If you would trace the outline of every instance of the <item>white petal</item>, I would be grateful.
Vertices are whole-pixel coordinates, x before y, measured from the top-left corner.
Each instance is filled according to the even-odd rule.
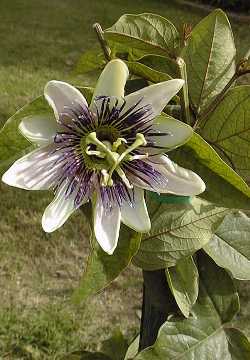
[[[29,116],[24,118],[19,125],[19,129],[24,136],[30,141],[35,143],[41,146],[53,143],[54,138],[56,134],[60,129],[59,124],[55,120],[54,116],[48,115],[37,115],[35,116]]]
[[[45,87],[44,92],[45,97],[48,102],[53,109],[57,120],[59,119],[59,114],[64,112],[65,106],[73,109],[75,105],[81,104],[85,106],[88,106],[87,102],[85,98],[78,89],[67,83],[59,81],[54,80],[48,82]]]
[[[151,226],[150,220],[147,209],[144,197],[144,190],[135,187],[134,190],[134,204],[133,208],[128,202],[123,202],[121,208],[121,218],[123,223],[136,231],[141,232],[147,232],[150,230]]]
[[[160,193],[159,189],[154,186],[154,187],[150,185],[138,177],[127,172],[127,176],[131,184],[135,185],[135,186],[145,190],[156,192]],[[161,186],[160,190],[162,188]]]
[[[95,236],[102,249],[110,255],[112,255],[117,245],[119,234],[120,226],[121,214],[119,206],[116,204],[112,204],[112,207],[109,209],[105,209],[102,204],[101,196],[98,194],[96,202],[94,206],[94,228]]]
[[[181,79],[175,79],[171,80],[152,85],[139,90],[125,97],[126,105],[122,113],[135,104],[140,100],[142,100],[138,106],[142,107],[143,106],[150,104],[153,112],[151,118],[153,118],[159,115],[170,100],[173,96],[177,94],[182,87],[185,82]]]
[[[65,198],[65,191],[67,187],[68,183],[65,183],[59,190],[56,195],[54,199],[46,209],[43,215],[42,220],[42,226],[45,232],[49,233],[54,231],[62,226],[70,216],[76,209],[74,202],[75,196],[75,191],[69,197]]]
[[[153,124],[152,129],[150,132],[155,133],[166,133],[169,135],[163,136],[150,136],[150,141],[154,142],[156,146],[162,147],[166,149],[172,149],[182,145],[190,139],[193,133],[192,128],[188,125],[184,123],[169,116],[158,116],[155,120]],[[153,149],[157,153],[158,149]],[[146,147],[144,151],[147,151]]]
[[[203,181],[197,174],[192,171],[179,166],[168,158],[168,157],[163,155],[161,156],[156,156],[150,159],[156,162],[154,166],[156,170],[158,170],[162,175],[166,177],[167,181],[167,186],[159,190],[159,192],[164,193],[168,193],[185,196],[190,196],[197,195],[205,191],[205,185]]]
[[[122,60],[118,59],[114,59],[109,62],[105,67],[100,76],[96,85],[92,100],[90,107],[94,112],[95,108],[93,102],[96,96],[107,96],[119,98],[124,98],[124,90],[125,86],[129,73],[127,66]]]
[[[51,144],[51,146],[46,146],[35,150],[18,160],[5,172],[2,178],[3,182],[11,186],[28,190],[43,190],[48,189],[52,186],[56,173],[56,168],[54,165],[60,154],[50,154],[53,148]]]

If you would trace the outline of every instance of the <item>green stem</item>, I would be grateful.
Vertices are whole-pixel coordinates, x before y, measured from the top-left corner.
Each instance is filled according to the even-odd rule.
[[[186,63],[185,62],[181,57],[177,57],[176,59],[176,63],[178,68],[178,71],[179,75],[185,82],[181,91],[181,102],[182,116],[182,120],[186,123],[190,125],[191,125],[190,111],[189,104],[188,86],[187,79]]]
[[[95,23],[94,25],[93,23],[93,28],[95,31],[97,35],[97,37],[102,49],[106,60],[109,61],[111,60],[111,50],[108,45],[107,42],[104,37],[104,33],[100,24],[99,23]]]

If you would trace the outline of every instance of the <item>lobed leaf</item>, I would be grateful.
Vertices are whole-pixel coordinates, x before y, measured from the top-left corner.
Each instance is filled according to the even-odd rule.
[[[206,122],[200,125],[202,137],[214,147],[222,157],[239,174],[249,179],[250,175],[250,92],[250,85],[244,85],[242,86],[238,86],[228,91],[228,92],[216,109],[211,113]]]
[[[240,212],[236,213],[228,214],[225,218],[222,223],[216,231],[211,241],[204,246],[204,249],[209,256],[216,262],[216,264],[228,270],[234,278],[241,280],[250,280],[250,249],[249,245],[250,235],[250,218],[246,215]]]
[[[136,75],[145,79],[151,82],[156,83],[169,80],[173,78],[167,74],[163,72],[158,71],[138,62],[126,61],[125,62],[129,68],[130,74]]]
[[[128,348],[125,356],[124,360],[130,360],[134,358],[138,352],[139,347],[140,335],[137,335],[131,343]]]
[[[180,165],[190,169],[194,171],[202,177],[206,184],[206,191],[200,195],[203,198],[220,206],[224,206],[229,208],[248,209],[250,208],[250,203],[249,199],[250,195],[250,188],[240,176],[222,160],[215,150],[200,136],[195,133],[186,144],[176,151],[172,153],[170,157]]]
[[[231,357],[232,360],[245,360],[249,359],[250,355],[250,343],[248,339],[242,332],[237,329],[233,328],[225,328],[225,333],[227,337],[228,341],[228,346]]]
[[[184,204],[170,204],[162,203],[151,218],[152,227],[150,232],[143,236],[140,248],[138,252],[133,259],[134,264],[146,270],[155,270],[168,267],[175,266],[179,260],[191,255],[206,244],[211,238],[215,230],[220,224],[228,210],[224,208],[217,207],[205,201],[198,198],[193,198],[190,203]]]
[[[193,30],[190,35],[187,46],[183,50],[181,55],[186,63],[188,76],[189,93],[192,105],[195,107],[197,114],[202,113],[205,109],[224,88],[235,73],[235,63],[236,51],[232,32],[230,24],[226,15],[222,10],[217,9],[212,12],[197,25]]]
[[[176,52],[180,46],[180,39],[178,31],[173,24],[163,17],[159,15],[147,13],[137,15],[129,14],[123,15],[112,27],[107,29],[104,33],[105,39],[126,45],[126,47],[141,51],[141,54],[157,54],[172,58],[174,57]]]
[[[230,275],[223,269],[217,266],[212,259],[208,257],[205,253],[199,252],[197,257],[198,261],[198,266],[200,278],[200,281],[203,287],[205,287],[208,298],[209,297],[213,304],[217,314],[219,317],[222,324],[230,322],[239,311],[240,307],[238,294],[235,288],[234,283]]]
[[[185,317],[189,317],[190,312],[198,297],[199,285],[199,276],[197,268],[194,261],[191,256],[186,258],[179,260],[175,266],[166,269],[166,275],[169,286],[178,306]]]
[[[136,60],[137,60],[141,63],[160,72],[162,72],[170,75],[171,77],[176,78],[179,76],[178,74],[176,62],[169,59],[163,56],[159,55],[146,55]]]

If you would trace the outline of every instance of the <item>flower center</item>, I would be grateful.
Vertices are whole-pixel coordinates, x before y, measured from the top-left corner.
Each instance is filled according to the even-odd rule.
[[[85,154],[89,157],[94,159],[94,163],[98,162],[98,170],[100,170],[102,175],[102,179],[101,186],[113,186],[113,181],[112,177],[115,172],[120,177],[123,182],[128,188],[133,188],[122,168],[122,162],[127,161],[131,161],[133,160],[147,158],[149,154],[141,155],[132,155],[131,152],[132,152],[141,146],[145,146],[147,143],[143,134],[139,133],[136,134],[136,139],[131,145],[126,147],[127,142],[125,138],[119,137],[111,143],[110,141],[106,140],[101,141],[97,136],[96,132],[92,132],[84,139],[84,143],[81,147],[83,152],[85,152],[84,157],[86,158]]]

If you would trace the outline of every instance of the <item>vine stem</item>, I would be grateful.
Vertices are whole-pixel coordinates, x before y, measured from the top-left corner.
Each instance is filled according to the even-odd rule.
[[[182,116],[182,120],[186,123],[190,125],[191,125],[190,110],[189,99],[188,88],[187,77],[186,64],[184,60],[180,57],[177,57],[176,60],[175,59],[178,69],[179,76],[185,81],[185,82],[181,91],[181,102]]]
[[[147,271],[143,270],[143,278],[144,282],[143,289],[143,296],[142,313],[140,330],[140,334],[139,351],[140,351],[154,344],[157,338],[158,332],[160,327],[167,319],[170,314],[176,314],[178,311],[178,307],[176,303],[169,287],[166,279],[165,270]]]
[[[106,60],[109,61],[111,60],[111,50],[109,47],[107,42],[104,37],[104,33],[100,24],[99,23],[95,23],[94,25],[93,23],[93,28],[96,33],[98,41],[99,41],[101,47],[104,54]]]

